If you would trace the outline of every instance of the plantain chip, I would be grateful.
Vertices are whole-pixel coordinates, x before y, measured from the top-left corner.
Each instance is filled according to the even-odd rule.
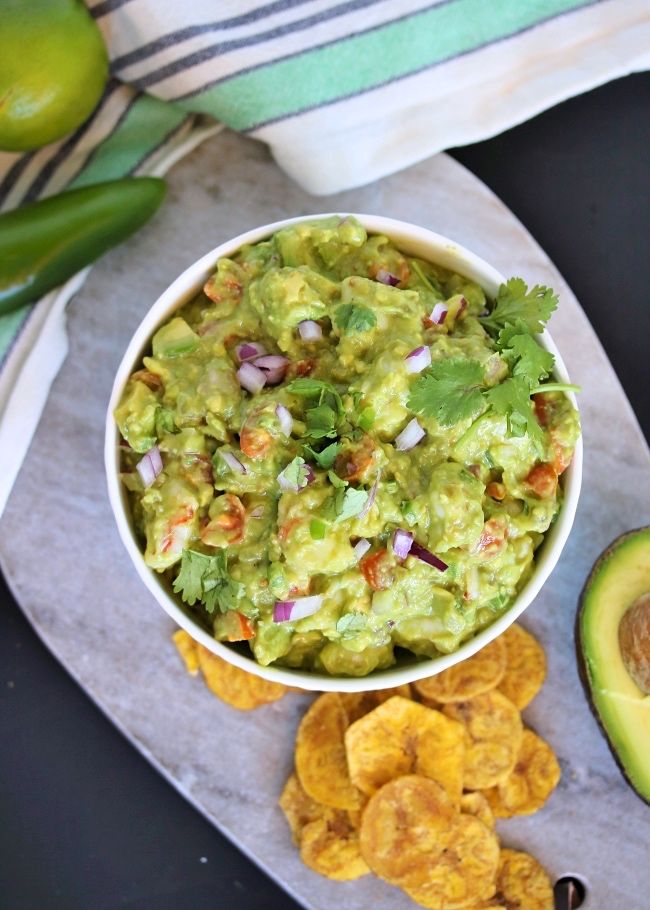
[[[268,681],[240,669],[215,655],[204,647],[197,644],[198,662],[208,688],[223,701],[231,706],[240,710],[251,710],[265,704],[279,700],[287,693],[288,689],[283,685]]]
[[[497,786],[484,792],[496,817],[505,818],[517,815],[531,815],[542,807],[560,780],[561,772],[557,759],[549,744],[530,729],[524,729],[521,745],[513,771]]]
[[[466,700],[493,689],[498,686],[506,671],[506,646],[502,637],[498,637],[472,656],[431,677],[413,683],[420,695],[430,700],[443,704]]]
[[[319,696],[311,705],[301,721],[296,738],[295,757],[296,771],[302,787],[311,798],[325,805],[340,809],[353,810],[360,807],[360,795],[350,779],[344,743],[344,737],[348,722],[347,712],[338,693],[330,692]]]
[[[463,768],[465,737],[462,726],[438,712],[400,696],[394,696],[351,725],[345,733],[345,744],[351,781],[369,797],[390,780],[404,775],[419,774],[436,781],[443,787],[454,805],[459,805],[463,784]]]
[[[348,716],[348,723],[353,723],[392,697],[398,695],[407,699],[411,699],[411,688],[408,683],[394,688],[357,693],[339,693]]]
[[[172,639],[183,662],[187,671],[191,675],[196,676],[199,671],[199,664],[197,651],[198,645],[190,635],[183,629],[179,629],[173,634]]]
[[[464,787],[470,790],[483,790],[496,785],[506,778],[514,768],[521,743],[523,727],[519,711],[502,693],[493,690],[466,701],[446,705],[443,710],[445,715],[463,724],[467,732],[465,758],[463,771]]]
[[[292,773],[287,780],[278,802],[285,816],[291,830],[293,840],[296,845],[300,846],[302,831],[307,824],[332,814],[336,811],[319,803],[310,798],[302,787],[296,774]]]
[[[548,875],[536,859],[527,853],[503,848],[500,857],[497,878],[497,899],[509,910],[553,910],[554,906],[553,889]]]
[[[529,704],[541,688],[546,676],[546,661],[545,652],[535,637],[518,624],[512,624],[501,637],[505,643],[507,656],[505,673],[497,688],[521,711]]]
[[[491,898],[496,892],[496,877],[499,860],[499,845],[496,835],[476,817],[461,814],[454,819],[450,826],[448,841],[443,853],[431,857],[425,882],[416,882],[416,874],[405,876],[400,883],[408,895],[421,905],[432,910],[455,910],[471,903]]]
[[[358,832],[361,824],[362,813],[363,809],[357,809],[355,810],[348,810],[347,812],[350,823]]]
[[[434,781],[418,775],[406,775],[386,784],[371,797],[362,815],[359,835],[361,855],[371,870],[388,882],[400,885],[407,877],[413,887],[427,882],[432,859],[441,855],[448,846],[452,824],[456,814],[453,804],[442,787]]]
[[[358,832],[351,824],[346,812],[332,808],[327,815],[306,824],[302,830],[300,845],[301,860],[314,871],[328,878],[341,881],[353,880],[369,873],[369,868],[360,853]]]
[[[466,792],[461,796],[460,805],[460,811],[465,814],[471,815],[476,817],[486,825],[490,830],[495,830],[495,816],[486,795],[480,791]]]

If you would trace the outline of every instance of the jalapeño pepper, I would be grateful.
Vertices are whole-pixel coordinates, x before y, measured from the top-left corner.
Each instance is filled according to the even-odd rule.
[[[166,188],[164,181],[149,176],[116,180],[68,191],[0,215],[0,316],[35,300],[123,241],[145,224],[162,202]]]

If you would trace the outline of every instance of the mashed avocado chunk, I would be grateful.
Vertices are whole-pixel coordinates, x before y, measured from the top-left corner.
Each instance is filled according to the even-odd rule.
[[[130,378],[114,416],[122,436],[122,474],[147,565],[165,575],[187,610],[220,640],[247,641],[257,661],[358,677],[393,664],[398,648],[422,657],[452,652],[505,611],[532,571],[535,553],[562,504],[561,474],[569,466],[579,433],[579,418],[562,385],[552,379],[553,357],[535,340],[557,304],[553,291],[511,278],[489,302],[479,286],[434,264],[403,254],[386,236],[369,236],[356,219],[335,217],[287,226],[268,239],[220,260],[202,292],[157,330],[140,368]]]

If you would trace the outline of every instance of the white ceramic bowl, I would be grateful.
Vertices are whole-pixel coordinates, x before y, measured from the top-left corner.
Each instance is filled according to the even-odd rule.
[[[287,224],[329,216],[315,215],[288,219],[254,229],[223,244],[205,255],[178,277],[153,305],[134,334],[118,369],[108,408],[105,439],[105,461],[110,501],[121,538],[140,577],[166,613],[195,639],[217,655],[243,669],[267,679],[308,690],[361,691],[391,687],[432,675],[470,656],[504,631],[533,601],[558,561],[573,523],[581,485],[582,467],[582,439],[578,441],[572,463],[563,476],[565,498],[559,515],[536,554],[536,563],[532,575],[511,606],[504,614],[453,653],[430,659],[405,658],[393,667],[360,678],[334,677],[322,673],[260,665],[239,646],[218,642],[184,611],[181,601],[170,592],[162,577],[146,566],[132,523],[126,493],[119,479],[119,436],[113,416],[129,376],[137,369],[156,329],[199,291],[213,271],[219,258],[232,256],[241,246],[262,241]],[[453,241],[421,227],[384,217],[355,214],[369,232],[387,234],[399,249],[457,272],[479,283],[492,298],[505,278],[479,257]],[[541,341],[556,359],[555,375],[559,381],[570,381],[563,361],[549,334],[545,332]]]

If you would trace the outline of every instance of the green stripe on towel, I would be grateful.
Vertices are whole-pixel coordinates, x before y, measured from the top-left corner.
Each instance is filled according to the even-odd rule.
[[[107,139],[99,145],[83,169],[72,182],[69,189],[122,177],[130,173],[164,141],[168,134],[178,128],[187,117],[187,113],[172,104],[147,95],[139,95],[129,109],[121,122]]]
[[[593,4],[593,0],[454,0],[386,25],[272,62],[224,79],[205,89],[177,100],[177,104],[189,110],[210,114],[234,129],[243,131],[369,90],[517,34],[562,14]]]

